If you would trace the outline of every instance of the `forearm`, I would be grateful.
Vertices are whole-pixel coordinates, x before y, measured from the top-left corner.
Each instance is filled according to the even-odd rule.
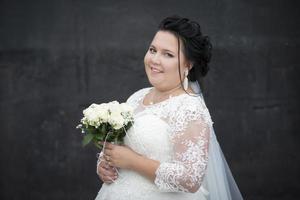
[[[155,173],[160,164],[160,162],[155,160],[150,159],[146,157],[139,155],[138,157],[137,155],[136,161],[131,163],[130,169],[137,172],[142,175],[146,177],[152,181],[154,182],[155,178],[156,178],[156,174]]]

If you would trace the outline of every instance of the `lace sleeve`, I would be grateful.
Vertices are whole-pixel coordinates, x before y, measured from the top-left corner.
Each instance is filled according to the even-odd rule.
[[[181,106],[181,109],[173,115],[170,119],[173,131],[172,141],[174,146],[174,159],[170,162],[162,162],[156,171],[155,185],[162,191],[191,192],[195,192],[200,188],[206,169],[208,158],[208,147],[210,135],[210,128],[212,123],[208,112],[205,106],[203,107],[198,104],[190,104],[190,106]]]

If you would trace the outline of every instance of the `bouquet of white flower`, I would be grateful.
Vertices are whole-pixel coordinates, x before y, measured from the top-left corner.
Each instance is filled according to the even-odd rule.
[[[87,145],[88,143],[93,142],[98,148],[102,148],[102,145],[98,142],[113,142],[116,144],[122,144],[124,136],[126,135],[126,131],[132,126],[133,122],[133,111],[132,107],[125,103],[120,103],[116,101],[111,101],[113,102],[98,104],[91,104],[87,109],[83,110],[83,115],[85,116],[81,119],[81,123],[75,128],[80,128],[83,134],[85,134],[83,140],[83,146]]]

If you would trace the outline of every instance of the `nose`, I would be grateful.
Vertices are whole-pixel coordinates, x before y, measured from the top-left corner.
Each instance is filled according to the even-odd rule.
[[[154,54],[151,58],[152,63],[155,64],[160,64],[160,57],[158,53]]]

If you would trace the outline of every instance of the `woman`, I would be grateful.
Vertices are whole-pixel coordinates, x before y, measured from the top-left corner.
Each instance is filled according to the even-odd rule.
[[[207,36],[203,36],[197,23],[177,16],[165,18],[160,24],[159,28],[144,58],[145,70],[150,83],[154,87],[141,89],[129,97],[127,103],[134,107],[135,124],[127,133],[124,146],[114,145],[106,142],[105,148],[100,157],[97,166],[97,172],[104,183],[95,200],[127,200],[131,199],[138,200],[143,199],[150,200],[205,200],[209,199],[215,200],[243,199],[231,174],[215,136],[209,112],[205,104],[200,88],[195,79],[206,75],[208,71],[208,65],[211,55],[211,44]]]

